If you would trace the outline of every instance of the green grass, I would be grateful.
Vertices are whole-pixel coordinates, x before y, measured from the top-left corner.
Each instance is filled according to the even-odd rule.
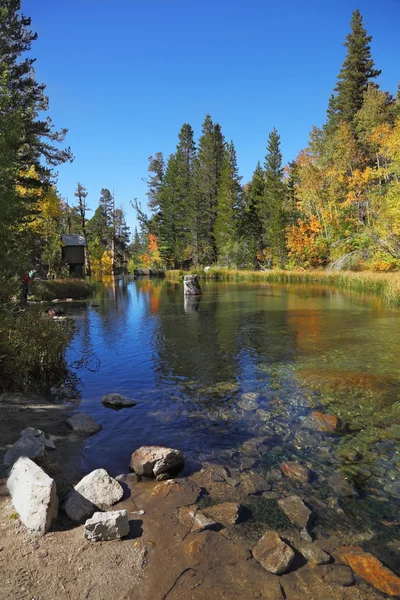
[[[30,289],[30,295],[36,300],[50,301],[54,299],[62,299],[71,298],[75,300],[90,298],[96,290],[98,285],[96,282],[87,279],[69,278],[68,279],[46,280],[35,280],[31,282]]]
[[[227,269],[213,266],[206,274],[203,268],[190,270],[192,274],[197,273],[200,278],[208,280],[235,281],[259,281],[275,283],[303,283],[320,284],[339,287],[351,290],[379,294],[388,305],[400,305],[400,272],[380,273],[363,271],[357,272],[343,271],[337,272],[317,270],[313,271],[296,271],[282,270],[254,271]],[[170,270],[166,272],[166,279],[180,280],[187,272]]]

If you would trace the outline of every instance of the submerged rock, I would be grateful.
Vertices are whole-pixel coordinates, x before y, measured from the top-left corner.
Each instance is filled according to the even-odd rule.
[[[267,531],[262,537],[255,546],[252,551],[254,558],[267,570],[276,574],[282,574],[289,568],[295,555],[293,551],[288,545],[284,543],[275,531]]]
[[[137,403],[131,399],[125,396],[118,393],[111,393],[103,395],[102,399],[102,403],[106,405],[116,407],[116,408],[121,407],[131,407],[136,405]]]
[[[29,427],[20,432],[20,437],[6,453],[4,457],[4,464],[7,468],[11,466],[21,457],[26,457],[31,459],[42,458],[44,455],[47,448],[51,449],[55,449],[55,445],[52,439],[46,436],[46,434],[41,430]]]
[[[396,597],[400,596],[400,578],[371,554],[364,551],[361,547],[355,546],[345,546],[338,549],[335,554],[335,558],[348,565],[358,575],[373,586],[382,592],[392,597]]]
[[[236,524],[239,520],[243,508],[241,504],[233,502],[224,502],[226,503],[217,504],[213,506],[203,510],[203,512],[206,516],[227,527],[227,526]]]
[[[178,517],[182,524],[188,527],[192,533],[208,530],[216,530],[220,529],[220,524],[214,520],[206,516],[201,512],[197,510],[197,507],[193,506],[191,507],[184,507],[180,508],[178,513]]]
[[[311,481],[312,474],[310,470],[303,466],[297,461],[290,461],[288,462],[283,462],[280,466],[280,470],[288,477],[296,480],[302,483],[307,483]]]
[[[127,510],[119,510],[121,511],[101,512],[96,512],[91,519],[87,520],[84,526],[84,534],[86,538],[92,541],[107,541],[116,539],[120,539],[129,535],[130,529]]]
[[[102,429],[102,426],[95,421],[90,415],[84,412],[78,412],[66,420],[66,423],[75,431],[79,433],[90,434],[96,433]]]
[[[325,414],[318,411],[314,411],[306,418],[304,422],[304,426],[308,428],[323,432],[328,432],[332,433],[337,429],[338,420],[336,416],[331,414]]]
[[[307,528],[312,511],[308,509],[304,502],[298,497],[300,496],[292,495],[278,500],[278,504],[282,509],[285,513],[289,520],[300,528]]]
[[[132,454],[130,466],[133,471],[139,475],[159,477],[161,475],[167,474],[172,475],[178,473],[184,466],[184,454],[178,450],[159,446],[142,446]]]
[[[343,565],[337,564],[333,564],[326,567],[326,569],[323,574],[323,579],[328,583],[332,585],[339,585],[345,587],[353,585],[355,581],[353,573],[350,567]]]
[[[260,474],[256,472],[252,471],[247,471],[240,475],[240,481],[237,486],[237,490],[241,493],[248,495],[256,495],[260,494],[265,491],[269,491],[271,488],[271,484]]]
[[[290,540],[291,543],[298,552],[310,563],[316,565],[321,565],[329,563],[331,559],[329,555],[315,544],[302,540]]]
[[[62,509],[72,521],[80,521],[92,515],[99,510],[105,510],[122,499],[124,492],[122,486],[103,469],[97,469],[86,476],[81,480],[67,496],[63,504]]]
[[[49,529],[53,520],[57,517],[58,511],[58,500],[55,481],[51,478],[37,465],[33,461],[26,457],[21,457],[16,462],[13,467],[9,478],[7,484],[12,500],[13,505],[18,513],[21,520],[28,530],[38,533],[43,534]]]
[[[335,473],[327,478],[327,482],[328,484],[338,496],[343,497],[357,497],[358,493],[352,485],[347,481],[342,473]]]

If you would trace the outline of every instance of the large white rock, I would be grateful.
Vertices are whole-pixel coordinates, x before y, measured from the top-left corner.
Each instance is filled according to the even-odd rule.
[[[52,439],[46,438],[46,434],[41,430],[29,427],[20,432],[20,437],[6,453],[4,457],[4,463],[6,467],[10,467],[21,457],[25,457],[33,459],[40,458],[44,456],[46,448],[54,449],[56,447]]]
[[[123,496],[123,487],[103,469],[97,469],[84,477],[67,496],[63,504],[62,509],[72,521],[80,521],[92,515],[99,510],[106,510],[111,506],[121,500]]]
[[[127,397],[117,393],[103,394],[102,401],[103,404],[115,407],[129,407],[134,406],[138,403]]]
[[[175,474],[181,470],[184,466],[184,454],[178,450],[159,446],[142,446],[132,454],[130,466],[133,471],[139,475],[152,476],[158,477],[165,474]]]
[[[90,415],[84,412],[78,412],[66,420],[66,423],[75,431],[79,433],[89,434],[90,435],[96,433],[102,429],[102,426],[95,421]]]
[[[92,518],[87,520],[84,526],[84,534],[86,538],[92,541],[106,541],[123,538],[129,534],[130,530],[127,510],[119,510],[121,511],[99,512],[95,513]]]
[[[13,505],[19,516],[23,524],[31,531],[43,534],[49,529],[53,520],[57,517],[58,511],[58,500],[55,481],[51,478],[37,465],[33,461],[26,457],[21,457],[15,463],[7,482],[7,486],[10,492]]]

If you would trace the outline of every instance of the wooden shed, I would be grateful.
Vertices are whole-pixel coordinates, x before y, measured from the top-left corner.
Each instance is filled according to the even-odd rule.
[[[83,276],[85,273],[85,254],[86,240],[82,235],[76,234],[61,234],[62,248],[62,260],[69,266],[70,274],[77,276]]]

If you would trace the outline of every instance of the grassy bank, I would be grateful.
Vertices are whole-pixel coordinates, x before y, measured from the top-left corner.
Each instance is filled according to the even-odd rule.
[[[388,305],[400,305],[400,272],[390,273],[356,272],[342,271],[338,272],[322,271],[291,271],[281,270],[259,271],[235,270],[212,267],[206,274],[203,269],[193,269],[189,273],[197,273],[202,279],[228,281],[262,281],[274,283],[308,283],[328,285],[332,285],[352,290],[379,294]],[[185,273],[184,271],[166,271],[166,278],[176,280],[182,278]]]
[[[71,298],[75,300],[90,298],[96,290],[98,285],[96,282],[85,279],[81,279],[67,278],[69,279],[45,280],[33,280],[30,286],[30,295],[36,300],[50,301],[54,299],[62,299]]]

